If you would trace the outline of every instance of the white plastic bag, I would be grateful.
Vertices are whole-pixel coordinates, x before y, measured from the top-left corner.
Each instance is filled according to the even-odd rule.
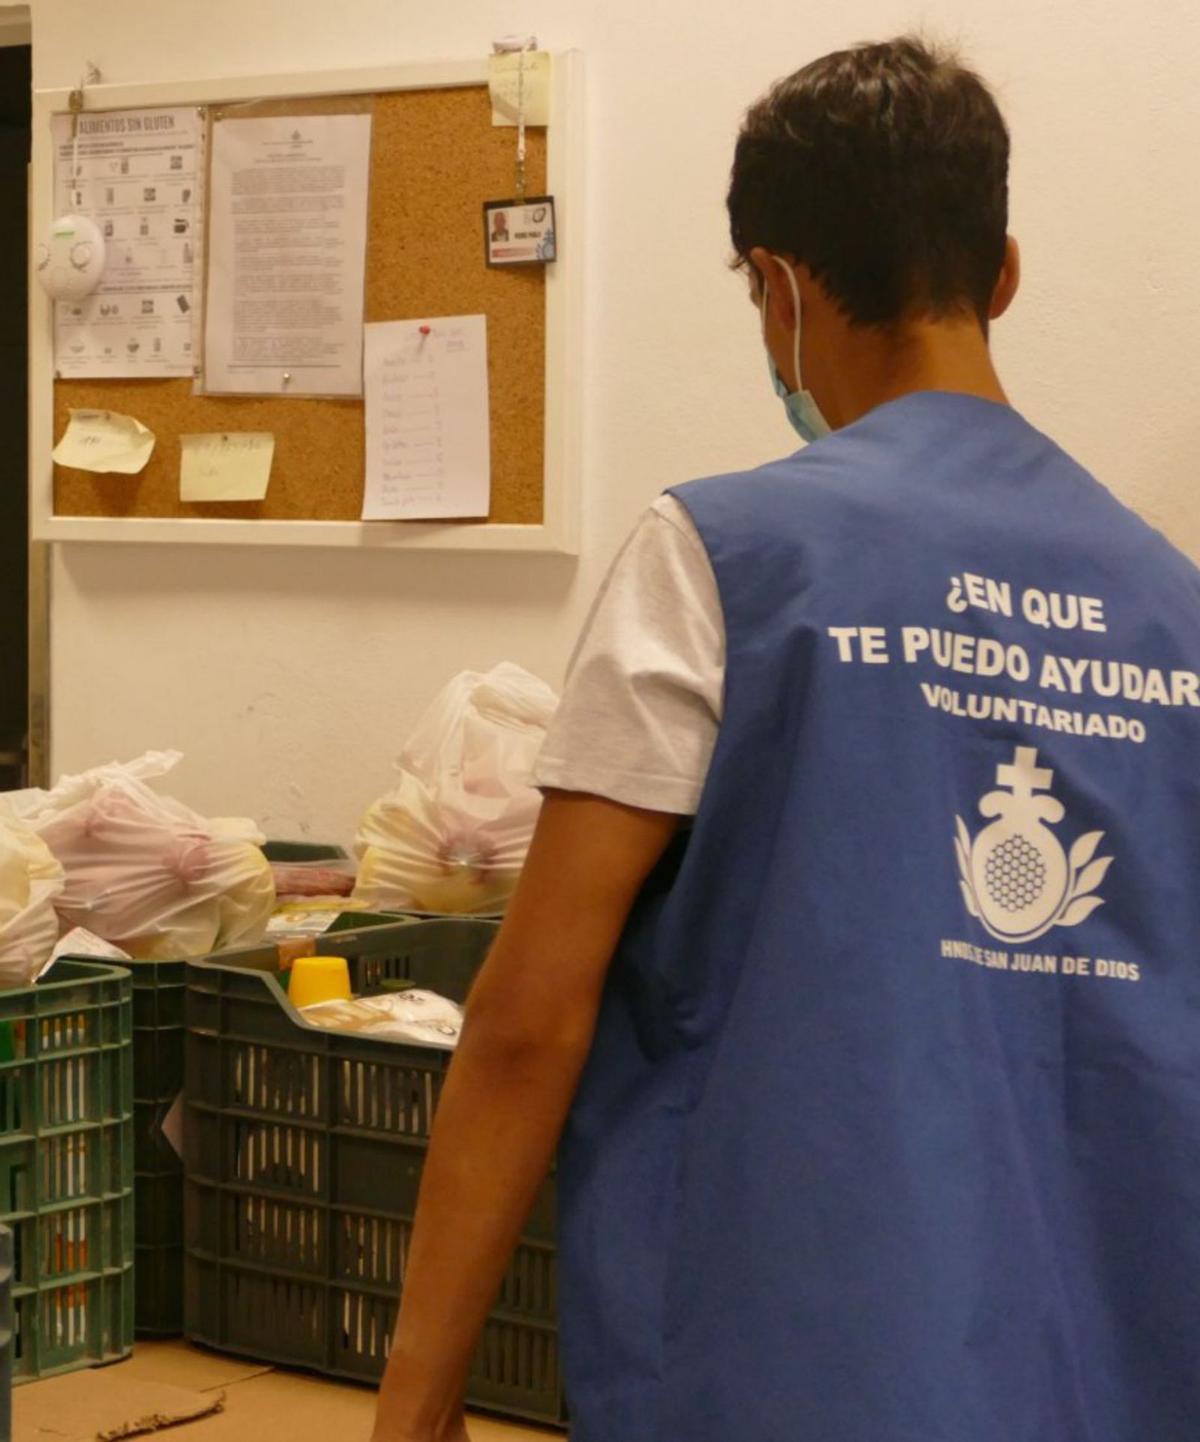
[[[62,927],[83,927],[140,959],[166,959],[203,954],[223,946],[261,939],[275,902],[269,864],[258,848],[263,838],[250,821],[205,819],[179,802],[154,792],[146,781],[169,771],[181,759],[178,752],[151,752],[128,764],[112,763],[75,776],[64,776],[53,789],[10,793],[9,804],[32,826],[64,868],[65,884],[55,904]]]
[[[511,895],[523,865],[542,801],[529,781],[558,698],[548,685],[512,663],[502,663],[486,674],[463,672],[444,689],[419,723],[398,760],[399,784],[367,810],[360,825],[355,848],[361,864],[353,902],[366,908],[478,914],[499,910]]]
[[[64,870],[38,835],[6,807],[0,797],[0,988],[27,985],[36,980],[52,957],[59,930],[54,903],[64,886]]]
[[[317,1003],[302,1009],[304,1019],[320,1027],[382,1039],[454,1048],[460,1038],[464,1017],[463,1008],[446,998],[424,989],[408,989],[401,992]]]

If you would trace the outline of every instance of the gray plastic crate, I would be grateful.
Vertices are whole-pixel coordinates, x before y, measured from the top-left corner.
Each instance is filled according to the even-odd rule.
[[[186,1014],[186,1332],[190,1338],[222,1350],[362,1381],[376,1381],[386,1361],[430,1128],[451,1052],[314,1029],[291,1006],[275,977],[209,963],[188,964]],[[545,1183],[488,1322],[471,1374],[467,1398],[473,1405],[545,1423],[564,1422],[557,1330],[556,1178]],[[322,942],[323,951],[348,955],[359,991],[404,979],[462,1000],[494,936],[494,923],[439,920],[342,934]]]

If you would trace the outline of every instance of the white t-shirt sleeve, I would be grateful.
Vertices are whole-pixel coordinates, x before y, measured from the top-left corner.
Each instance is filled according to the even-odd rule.
[[[572,659],[563,698],[535,768],[534,783],[539,787],[585,792],[641,808],[691,816],[697,810],[721,721],[725,671],[725,631],[717,587],[708,555],[685,508],[672,497],[663,496],[646,513],[617,558],[595,602]]]

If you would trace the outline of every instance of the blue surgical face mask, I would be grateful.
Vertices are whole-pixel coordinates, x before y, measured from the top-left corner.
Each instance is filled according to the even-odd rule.
[[[796,322],[793,341],[793,361],[799,389],[794,392],[789,391],[768,349],[767,356],[770,375],[777,395],[783,400],[790,424],[799,436],[808,443],[830,433],[830,427],[811,392],[803,388],[800,364],[800,301],[798,285],[792,267],[780,257],[780,261],[792,289]],[[768,287],[764,278],[760,307],[765,340]]]

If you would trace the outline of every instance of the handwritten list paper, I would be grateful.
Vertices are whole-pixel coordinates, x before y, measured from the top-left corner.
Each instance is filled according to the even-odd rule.
[[[486,517],[490,507],[490,438],[487,363],[486,316],[475,315],[372,324],[365,326],[366,466],[363,519],[415,520]]]

